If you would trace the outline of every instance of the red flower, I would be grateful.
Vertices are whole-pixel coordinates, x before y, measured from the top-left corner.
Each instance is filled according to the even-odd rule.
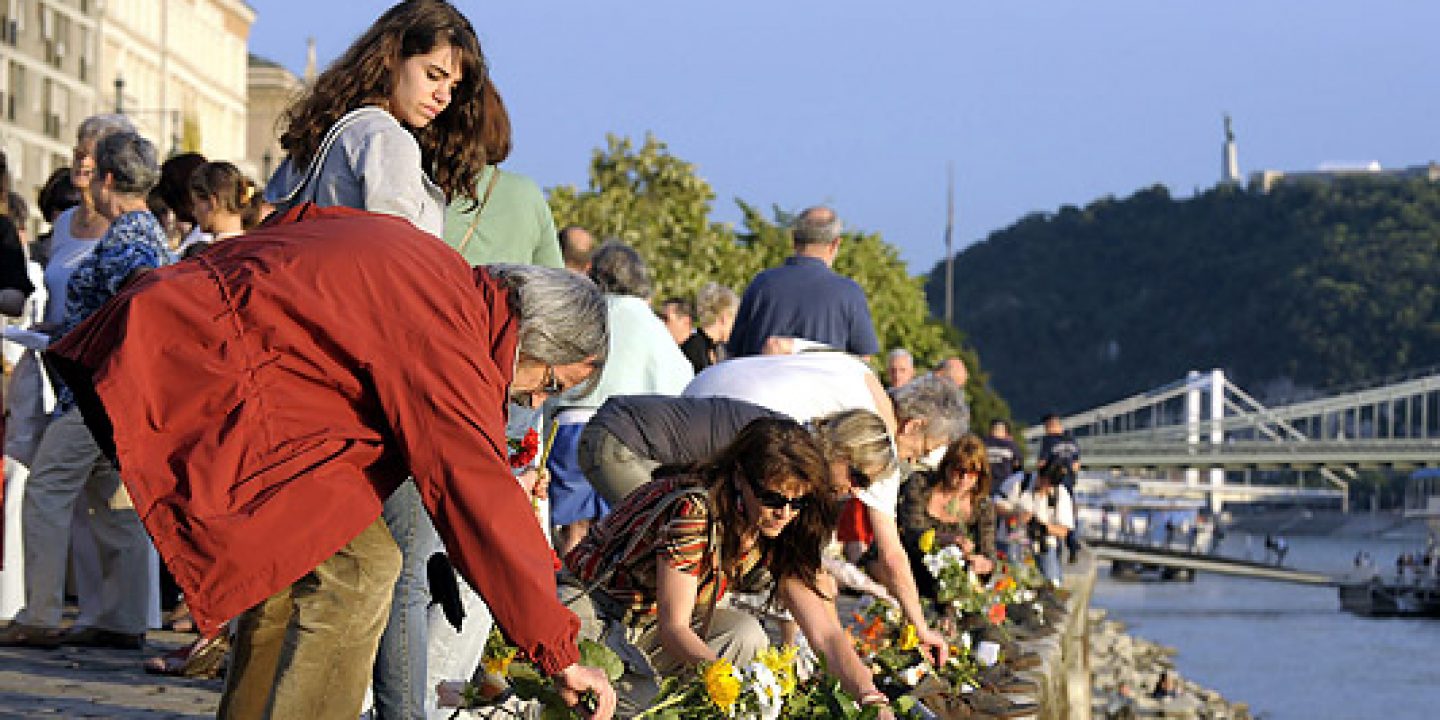
[[[539,439],[537,431],[532,427],[527,432],[522,440],[517,441],[512,439],[508,441],[511,451],[509,458],[509,463],[512,468],[517,469],[528,466],[535,458],[539,450]]]
[[[988,608],[987,613],[987,617],[992,625],[1000,625],[1006,620],[1006,605],[1002,603],[995,603]]]

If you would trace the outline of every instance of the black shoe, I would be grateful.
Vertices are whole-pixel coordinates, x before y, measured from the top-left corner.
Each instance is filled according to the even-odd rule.
[[[58,648],[60,644],[61,631],[57,629],[34,626],[13,622],[0,631],[0,646],[11,647],[30,647],[48,649]]]
[[[66,646],[137,650],[143,649],[145,640],[144,634],[131,634],[98,628],[89,627],[71,630],[60,637],[60,644]]]

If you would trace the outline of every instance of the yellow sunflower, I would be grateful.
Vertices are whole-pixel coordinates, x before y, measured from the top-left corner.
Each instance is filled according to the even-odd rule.
[[[902,633],[899,643],[899,648],[903,651],[913,650],[919,646],[918,632],[916,628],[913,624],[907,624]]]
[[[795,664],[798,648],[792,645],[787,645],[782,648],[769,647],[759,653],[757,659],[774,673],[779,683],[782,692],[785,696],[789,696],[795,691],[797,684],[797,679],[795,671]]]
[[[936,531],[933,527],[924,532],[918,541],[918,546],[922,553],[928,554],[932,552],[934,548],[936,536]]]
[[[719,708],[728,709],[737,701],[741,690],[741,684],[731,663],[727,660],[722,658],[708,665],[704,670],[702,676],[707,693],[711,701]]]

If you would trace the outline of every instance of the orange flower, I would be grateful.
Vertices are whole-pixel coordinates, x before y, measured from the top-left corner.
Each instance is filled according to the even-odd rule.
[[[996,603],[987,608],[987,617],[991,624],[996,625],[1002,624],[1006,618],[1006,605],[1002,603]]]

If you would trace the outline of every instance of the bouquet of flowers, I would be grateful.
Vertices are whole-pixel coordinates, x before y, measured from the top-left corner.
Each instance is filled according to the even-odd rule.
[[[509,450],[509,463],[512,469],[519,469],[527,467],[534,461],[539,450],[539,438],[537,432],[532,426],[521,439],[509,438],[507,442]]]
[[[661,691],[650,708],[636,717],[660,720],[758,720],[844,718],[855,720],[870,720],[879,710],[874,708],[862,708],[844,693],[837,681],[819,675],[807,681],[799,681],[796,665],[797,647],[787,646],[763,650],[749,665],[738,667],[724,659],[703,664],[696,673],[666,679],[662,684]]]
[[[935,549],[935,531],[931,529],[925,532],[919,540],[919,546],[924,555],[921,561],[937,582],[936,600],[940,605],[947,606],[960,613],[981,613],[987,609],[987,598],[983,583],[968,565],[964,552],[952,543]]]
[[[441,707],[455,707],[453,717],[466,710],[490,707],[518,718],[524,715],[504,705],[512,699],[537,702],[541,707],[541,717],[547,720],[568,720],[581,717],[567,706],[551,682],[512,645],[507,641],[497,627],[492,629],[482,656],[483,680],[479,683],[443,683],[437,688]],[[623,672],[623,663],[615,653],[603,645],[582,639],[579,644],[581,664],[602,669],[613,684]]]

